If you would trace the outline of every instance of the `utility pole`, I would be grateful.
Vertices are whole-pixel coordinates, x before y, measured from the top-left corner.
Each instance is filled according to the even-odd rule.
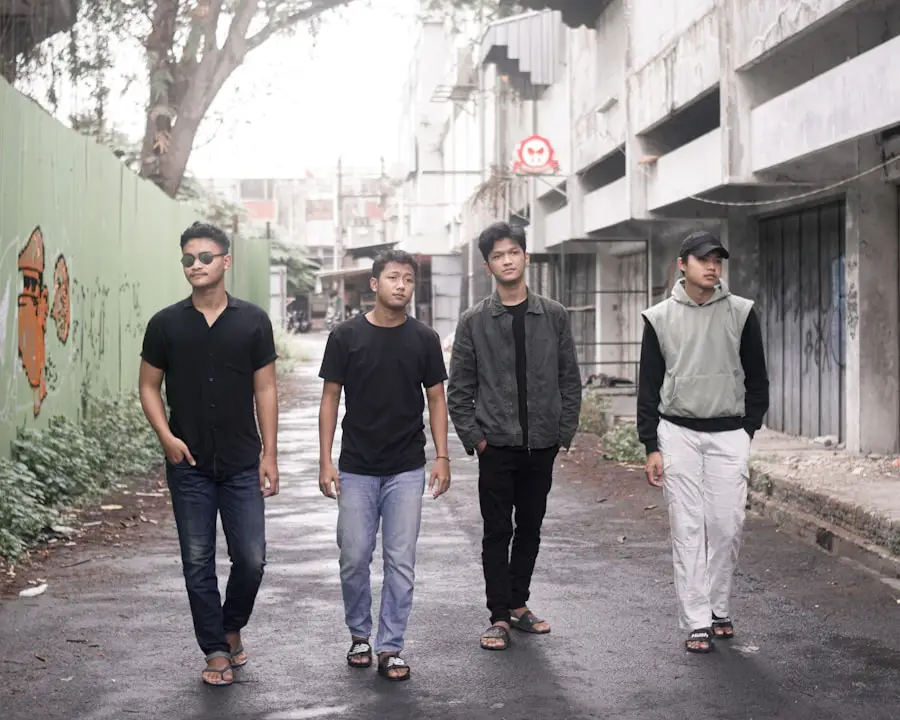
[[[385,171],[385,161],[383,155],[380,159],[380,206],[382,214],[382,243],[388,243],[388,233],[387,210],[388,205],[387,178]]]
[[[334,270],[339,271],[343,266],[344,249],[343,244],[344,227],[343,210],[343,181],[342,160],[339,156],[337,164],[335,210],[335,229],[336,233],[334,255]],[[345,284],[343,276],[337,276],[337,283],[339,299],[337,310],[340,312],[339,321],[344,319]]]
[[[335,215],[335,230],[334,269],[338,270],[342,267],[343,261],[343,216],[342,159],[339,158],[337,164],[336,187],[335,207],[334,211]]]

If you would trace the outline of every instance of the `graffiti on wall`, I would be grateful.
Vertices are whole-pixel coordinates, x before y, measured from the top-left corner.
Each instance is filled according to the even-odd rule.
[[[29,384],[33,391],[33,411],[35,417],[39,415],[42,404],[47,395],[48,360],[46,346],[46,332],[48,316],[53,320],[58,338],[64,345],[68,340],[71,318],[68,265],[64,256],[59,254],[53,272],[53,294],[51,302],[50,289],[45,282],[45,244],[41,228],[36,226],[18,256],[18,267],[23,279],[23,288],[18,297],[18,353]]]

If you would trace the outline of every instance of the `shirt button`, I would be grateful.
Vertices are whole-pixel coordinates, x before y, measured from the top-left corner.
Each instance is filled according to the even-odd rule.
[[[214,382],[214,378],[213,377],[209,377],[209,382]]]

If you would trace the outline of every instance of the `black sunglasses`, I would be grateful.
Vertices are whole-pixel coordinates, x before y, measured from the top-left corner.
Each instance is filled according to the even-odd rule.
[[[228,254],[226,253],[213,253],[209,251],[202,251],[196,255],[185,253],[181,259],[181,264],[186,268],[192,267],[198,258],[203,265],[210,265],[216,257],[222,257]]]

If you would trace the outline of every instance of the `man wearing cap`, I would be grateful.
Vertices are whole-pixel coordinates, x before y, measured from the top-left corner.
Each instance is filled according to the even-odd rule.
[[[734,634],[730,605],[731,589],[741,543],[747,496],[748,465],[752,436],[761,426],[769,404],[769,388],[760,323],[752,301],[732,294],[721,277],[722,261],[730,255],[715,236],[698,230],[683,240],[677,263],[684,276],[676,282],[669,297],[645,311],[637,407],[638,433],[648,455],[646,472],[651,485],[663,488],[669,513],[680,627],[691,632],[685,646],[688,652],[707,653],[713,649],[713,639],[729,640]]]

